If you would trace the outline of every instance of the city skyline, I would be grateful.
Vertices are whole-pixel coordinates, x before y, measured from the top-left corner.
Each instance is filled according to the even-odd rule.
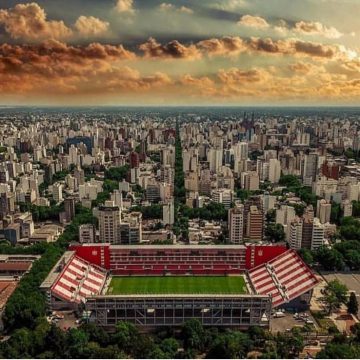
[[[155,105],[167,106],[206,105],[247,106],[356,105],[360,94],[360,61],[357,41],[360,31],[355,15],[360,9],[360,4],[355,1],[322,0],[292,1],[279,0],[263,1],[232,0],[226,1],[156,1],[127,0],[111,1],[66,1],[60,9],[56,1],[14,1],[0,0],[0,105]]]

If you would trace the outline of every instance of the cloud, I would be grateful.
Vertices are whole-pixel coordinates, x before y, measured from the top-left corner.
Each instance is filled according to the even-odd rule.
[[[272,55],[281,55],[304,56],[319,58],[326,58],[331,59],[337,57],[351,58],[356,54],[351,54],[348,49],[342,47],[337,45],[326,45],[319,43],[294,39],[274,40],[270,38],[257,38],[253,37],[249,39],[243,39],[239,37],[224,37],[222,38],[214,38],[201,41],[196,44],[197,48],[202,51],[203,55],[214,56],[233,56],[243,52],[254,53],[260,53]]]
[[[199,49],[205,53],[210,56],[233,56],[245,51],[246,51],[247,47],[244,41],[239,37],[224,37],[222,38],[214,38],[201,41],[196,44]]]
[[[332,58],[336,56],[338,50],[335,46],[329,45],[325,45],[317,43],[301,41],[302,40],[293,40],[288,42],[294,49],[296,54],[297,53],[305,54],[307,55],[317,57]]]
[[[259,16],[247,15],[243,15],[237,23],[239,25],[250,27],[256,29],[271,29],[283,35],[290,34],[295,34],[309,36],[320,36],[331,39],[338,39],[345,34],[342,33],[334,27],[328,27],[320,22],[314,21],[299,21],[292,25],[288,24],[285,20],[281,19],[275,23],[271,24],[264,18]]]
[[[214,4],[213,5],[214,8],[227,11],[232,11],[237,10],[240,8],[242,8],[248,5],[246,0],[222,0],[220,1],[219,1]]]
[[[176,7],[172,4],[168,3],[161,3],[159,6],[160,10],[165,11],[172,10]]]
[[[268,22],[263,18],[258,16],[247,15],[243,15],[240,19],[237,24],[240,25],[254,28],[259,29],[264,29],[269,27],[270,26]]]
[[[31,3],[27,4],[18,4],[13,8],[0,10],[0,25],[3,25],[6,32],[14,39],[19,39],[34,42],[52,39],[61,40],[67,40],[80,37],[95,37],[107,33],[110,24],[107,22],[92,16],[80,16],[76,21],[72,28],[66,26],[63,21],[48,20],[44,9],[40,7],[37,3]]]
[[[230,37],[214,38],[202,40],[194,44],[184,44],[175,39],[166,44],[162,44],[152,37],[146,42],[140,45],[139,48],[143,53],[143,57],[157,59],[179,59],[194,60],[209,57],[219,56],[224,57],[233,57],[242,53],[248,53],[253,55],[257,53],[264,55],[304,57],[327,60],[342,59],[343,61],[355,59],[359,56],[355,51],[348,49],[341,45],[331,44],[329,45],[316,42],[300,40],[295,38],[275,40],[271,38],[261,38],[253,37],[249,39],[245,39],[236,37]]]
[[[330,59],[338,56],[341,52],[338,46],[334,45],[328,45],[295,39],[278,40],[274,40],[270,38],[260,39],[262,38],[251,38],[248,42],[248,46],[252,51],[261,52],[272,54],[307,56],[321,58],[326,58]]]
[[[312,21],[308,22],[302,21],[300,21],[295,24],[294,29],[297,32],[301,34],[308,35],[317,35],[325,37],[331,39],[337,39],[343,36],[344,35],[340,32],[334,27],[327,27],[321,23],[319,22],[314,22]]]
[[[182,44],[176,40],[171,41],[163,45],[159,43],[153,38],[149,38],[148,41],[140,45],[139,48],[143,53],[145,58],[170,59],[181,59],[192,60],[197,59],[201,57],[200,51],[193,45],[189,45],[187,46]]]
[[[290,76],[285,76],[284,68],[278,67],[273,69],[267,68],[232,68],[219,70],[212,80],[208,77],[196,77],[188,75],[184,76],[181,80],[181,84],[187,88],[182,93],[198,94],[205,95],[214,99],[214,101],[228,103],[245,101],[268,102],[279,102],[284,103],[304,101],[311,103],[315,103],[323,100],[336,102],[339,100],[348,102],[354,101],[360,94],[360,78],[355,78],[351,79],[341,74],[328,72],[323,65],[301,63],[297,63],[289,69],[292,71],[300,71]],[[317,76],[313,77],[316,72]]]
[[[212,97],[217,95],[217,89],[215,81],[206,76],[198,77],[193,76],[189,74],[186,74],[179,79],[179,84],[181,88],[184,88],[184,93],[196,99],[200,96],[203,97]]]
[[[190,15],[194,13],[194,11],[190,8],[185,6],[177,7],[174,5],[170,3],[164,3],[166,2],[159,4],[159,7],[161,11],[174,11],[182,13],[190,14]]]
[[[308,74],[313,70],[317,68],[314,64],[302,62],[297,62],[289,65],[289,69],[291,72],[304,74]]]
[[[104,62],[127,60],[135,59],[136,55],[127,50],[121,45],[105,45],[98,43],[94,43],[84,46],[71,46],[55,40],[50,40],[37,45],[14,45],[4,44],[0,45],[0,61],[3,65],[7,63],[20,66],[16,70],[26,71],[30,67],[35,67],[44,65],[51,65],[52,70],[55,71],[59,68],[75,65],[82,66],[93,61]],[[14,70],[14,68],[8,70]]]
[[[281,35],[285,35],[289,30],[289,26],[287,22],[285,20],[281,19],[278,21],[273,26],[274,31],[275,31],[281,34]]]
[[[104,34],[108,31],[110,25],[109,22],[103,21],[99,19],[92,16],[87,17],[85,16],[80,16],[77,20],[74,26],[77,31],[82,35],[87,36],[96,36]]]
[[[193,14],[195,12],[190,8],[185,6],[180,6],[182,7],[178,8],[178,11],[189,14]]]
[[[26,4],[16,4],[13,8],[0,10],[0,25],[4,26],[6,32],[14,39],[41,40],[50,38],[59,39],[64,39],[69,38],[72,34],[72,30],[65,25],[63,21],[48,20],[45,11],[36,3],[30,3]]]
[[[108,81],[103,86],[108,89],[116,91],[120,89],[129,91],[145,91],[157,87],[165,86],[171,84],[172,82],[171,78],[167,74],[160,72],[156,72],[152,75],[142,76],[139,71],[130,67],[126,66],[115,70],[106,74],[105,78],[108,78]]]
[[[115,6],[116,11],[120,13],[127,13],[132,14],[136,11],[135,10],[133,6],[134,1],[132,0],[117,0],[117,2]]]
[[[135,55],[125,50],[122,46],[106,45],[95,43],[85,46],[70,46],[57,41],[49,41],[42,44],[25,46],[4,44],[0,45],[0,79],[1,89],[18,93],[28,92],[47,95],[47,93],[62,94],[113,93],[119,91],[125,92],[146,91],[152,88],[171,85],[172,80],[168,75],[160,71],[149,75],[143,75],[137,70],[124,64],[124,60],[134,59]]]
[[[237,68],[232,68],[226,70],[222,69],[218,71],[218,76],[221,82],[228,84],[233,84],[248,83],[248,82],[252,83],[256,83],[263,82],[269,78],[269,73],[262,69],[258,69],[256,68],[248,70],[245,70]]]

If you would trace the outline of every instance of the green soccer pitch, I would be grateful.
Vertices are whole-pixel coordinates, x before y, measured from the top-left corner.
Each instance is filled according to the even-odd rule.
[[[147,294],[246,294],[247,290],[243,276],[152,276],[136,277],[132,276],[126,277],[118,277],[116,276],[111,279],[107,294],[112,295]]]

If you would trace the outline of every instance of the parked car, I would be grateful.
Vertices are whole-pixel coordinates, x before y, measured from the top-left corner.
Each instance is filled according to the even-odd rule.
[[[279,311],[277,311],[276,313],[275,311],[274,317],[277,318],[285,317],[285,314],[283,312]]]

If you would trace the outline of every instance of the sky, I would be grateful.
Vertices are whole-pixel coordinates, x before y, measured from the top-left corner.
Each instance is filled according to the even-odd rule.
[[[50,0],[26,1],[0,0],[0,105],[158,105],[162,106],[183,105],[274,105],[278,106],[307,105],[359,105],[360,93],[360,0],[179,0],[173,1],[143,0]]]

